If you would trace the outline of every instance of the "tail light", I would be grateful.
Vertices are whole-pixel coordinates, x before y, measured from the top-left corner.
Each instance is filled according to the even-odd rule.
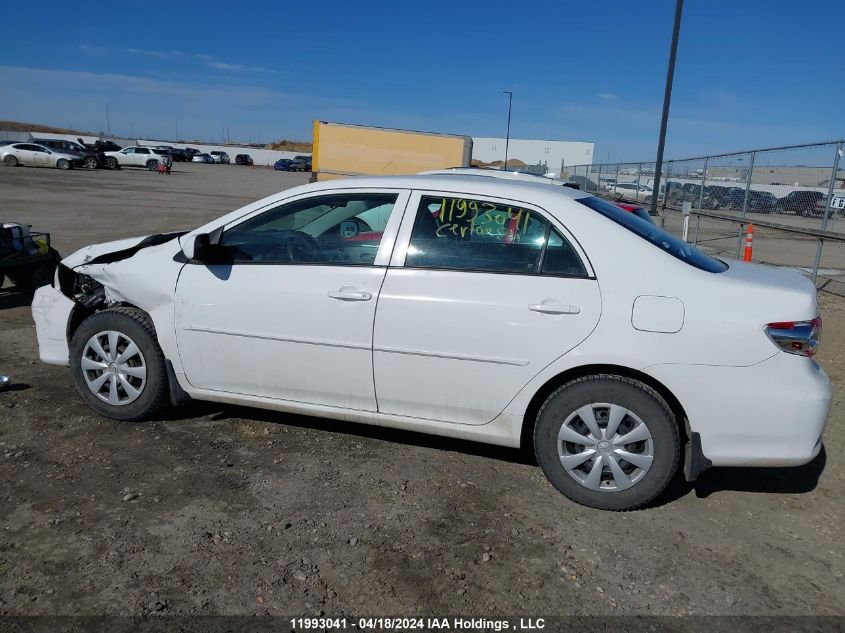
[[[811,357],[815,355],[820,343],[822,322],[820,316],[811,320],[794,322],[776,322],[767,324],[765,329],[766,333],[776,346],[788,353]]]

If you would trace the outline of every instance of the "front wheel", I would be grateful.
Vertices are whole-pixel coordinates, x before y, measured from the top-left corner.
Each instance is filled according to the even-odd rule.
[[[82,167],[86,169],[96,169],[98,165],[96,157],[86,157],[82,163]]]
[[[539,411],[534,432],[534,447],[538,462],[550,482],[562,493],[575,502],[598,509],[620,511],[637,509],[653,501],[667,486],[676,473],[680,457],[680,442],[678,426],[673,414],[663,398],[651,388],[636,380],[614,375],[594,375],[577,379],[564,385],[551,394]]]
[[[119,166],[118,162],[116,158],[110,156],[106,158],[106,167],[110,169],[117,169]]]
[[[155,328],[146,314],[134,308],[116,307],[95,314],[84,320],[75,333],[70,344],[70,368],[76,388],[87,405],[100,415],[117,420],[135,421],[149,418],[164,408],[168,401],[168,386],[165,360],[156,338]]]
[[[59,159],[56,164],[56,167],[62,170],[67,170],[71,168],[71,162],[66,159]]]

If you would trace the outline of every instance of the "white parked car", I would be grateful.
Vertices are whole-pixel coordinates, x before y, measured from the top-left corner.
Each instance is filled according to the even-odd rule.
[[[117,151],[113,151],[105,152],[106,160],[106,166],[111,169],[114,169],[126,166],[140,167],[144,167],[150,170],[156,170],[160,162],[161,164],[172,165],[172,157],[162,153],[158,153],[156,149],[151,147],[134,146],[130,146]]]
[[[650,203],[653,195],[653,189],[646,185],[639,185],[635,182],[630,183],[618,183],[612,186],[611,191],[618,197],[628,200],[635,200]]]
[[[82,159],[80,155],[56,151],[38,144],[21,142],[0,146],[0,160],[7,166],[27,165],[32,166],[47,166],[62,169],[70,169],[81,165]]]
[[[831,401],[831,383],[814,359],[820,332],[815,285],[797,273],[748,263],[715,259],[611,203],[578,190],[502,179],[438,175],[352,178],[304,185],[257,201],[190,232],[124,240],[83,248],[60,263],[54,284],[36,291],[32,306],[42,361],[68,366],[80,397],[97,413],[118,420],[145,420],[169,404],[193,399],[242,404],[512,446],[531,445],[549,481],[572,500],[599,508],[618,510],[640,507],[659,496],[680,467],[691,481],[707,466],[782,466],[806,464],[819,453]]]
[[[225,151],[211,151],[209,153],[213,159],[214,163],[221,164],[230,164],[230,159],[228,155]]]

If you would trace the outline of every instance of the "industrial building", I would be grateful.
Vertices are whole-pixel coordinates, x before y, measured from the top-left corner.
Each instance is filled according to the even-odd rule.
[[[584,142],[517,139],[511,138],[508,142],[508,165],[521,167],[521,163],[528,166],[544,166],[544,171],[559,172],[562,166],[592,164],[594,152],[594,143]],[[473,137],[473,160],[486,164],[505,161],[506,138]],[[510,161],[521,161],[515,164]]]

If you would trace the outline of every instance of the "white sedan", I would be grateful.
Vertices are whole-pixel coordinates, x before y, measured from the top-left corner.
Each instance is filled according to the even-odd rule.
[[[820,330],[815,285],[795,272],[711,257],[615,205],[579,190],[493,178],[434,175],[332,180],[291,189],[243,207],[190,232],[156,235],[83,248],[60,263],[54,284],[37,291],[32,305],[42,361],[68,366],[79,395],[96,413],[118,420],[146,420],[167,405],[194,399],[255,406],[510,446],[532,445],[540,466],[555,487],[576,502],[618,511],[646,505],[664,490],[680,467],[690,481],[708,466],[782,466],[806,464],[819,453],[831,401],[831,383],[815,360]]]
[[[635,182],[631,183],[623,183],[612,185],[611,192],[622,199],[633,200],[650,203],[653,195],[653,189],[646,185],[639,185]]]
[[[38,144],[21,142],[0,146],[0,160],[7,166],[27,165],[32,166],[48,166],[65,170],[81,165],[82,159],[80,155],[61,152],[53,150]]]
[[[108,168],[113,169],[119,168],[125,166],[144,167],[150,170],[155,170],[160,163],[168,165],[172,164],[172,158],[166,154],[158,153],[156,149],[151,147],[134,146],[130,146],[117,151],[104,152],[106,157],[105,161]]]

